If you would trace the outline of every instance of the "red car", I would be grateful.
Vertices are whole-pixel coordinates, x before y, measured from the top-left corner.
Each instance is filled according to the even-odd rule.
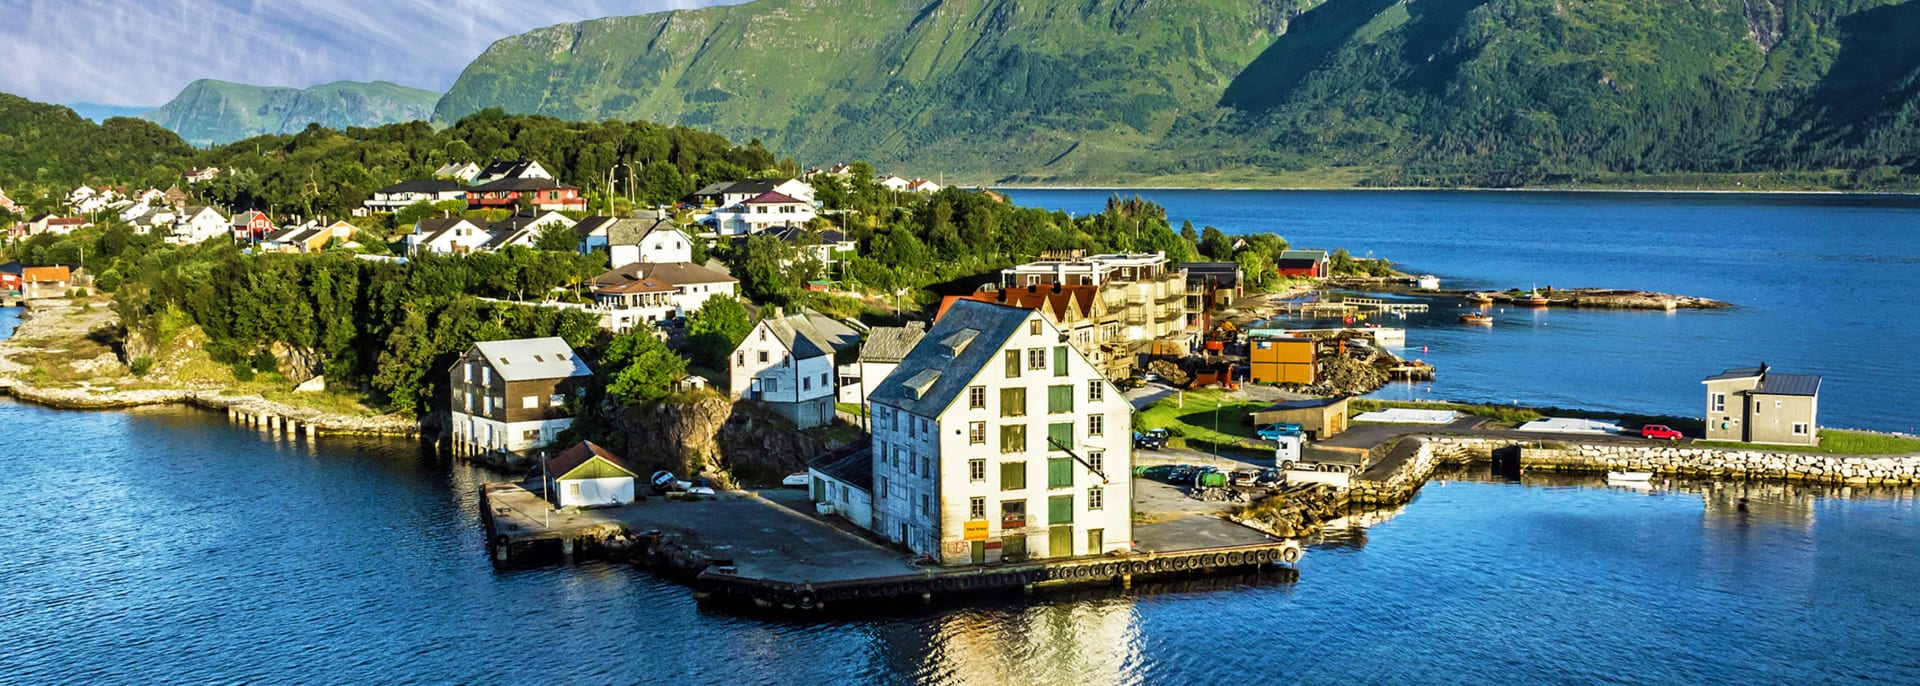
[[[1672,441],[1676,441],[1684,437],[1682,433],[1665,425],[1644,425],[1641,430],[1642,438],[1653,439],[1662,439]]]

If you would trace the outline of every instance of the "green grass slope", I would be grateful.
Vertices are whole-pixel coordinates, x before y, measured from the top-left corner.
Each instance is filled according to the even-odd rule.
[[[1920,162],[1920,53],[1909,44],[1920,31],[1920,3],[1879,0],[1408,0],[1182,0],[1077,0],[1041,3],[1006,0],[760,0],[745,5],[597,20],[542,29],[499,41],[472,63],[434,110],[442,123],[489,106],[579,120],[615,117],[674,122],[788,150],[809,165],[862,157],[906,174],[946,173],[951,182],[1258,184],[1261,179],[1334,179],[1353,184],[1494,186],[1626,183],[1700,177],[1744,184],[1858,188],[1912,186]]]
[[[370,127],[393,123],[428,119],[439,96],[433,92],[385,82],[335,82],[302,89],[256,86],[211,80],[198,80],[189,85],[169,103],[141,117],[178,133],[188,142],[201,146],[220,144],[264,134],[297,133],[313,122],[331,128]]]

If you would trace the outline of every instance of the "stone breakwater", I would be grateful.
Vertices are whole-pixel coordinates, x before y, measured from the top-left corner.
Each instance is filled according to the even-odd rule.
[[[421,433],[417,420],[396,415],[356,416],[329,413],[270,401],[258,396],[228,395],[218,391],[163,389],[117,390],[94,387],[39,387],[12,379],[0,379],[0,392],[8,393],[21,400],[63,409],[92,410],[118,409],[165,404],[181,404],[228,413],[230,418],[244,417],[276,428],[287,425],[309,427],[317,434],[415,437]]]
[[[1402,439],[1417,442],[1414,452],[1400,467],[1382,480],[1355,480],[1347,497],[1356,505],[1384,507],[1407,503],[1439,466],[1511,460],[1521,469],[1573,473],[1603,473],[1611,471],[1644,471],[1668,475],[1714,479],[1749,479],[1845,485],[1874,485],[1903,486],[1920,485],[1920,454],[1881,456],[1843,456],[1775,450],[1724,449],[1653,443],[1539,441],[1463,436],[1421,436]]]

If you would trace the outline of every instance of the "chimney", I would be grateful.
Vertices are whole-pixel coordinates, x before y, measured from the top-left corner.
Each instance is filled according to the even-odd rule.
[[[1759,367],[1759,375],[1763,381],[1769,369],[1768,364],[1762,361]]]

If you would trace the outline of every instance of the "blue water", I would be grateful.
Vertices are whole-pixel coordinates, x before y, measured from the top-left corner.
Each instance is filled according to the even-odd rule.
[[[0,400],[0,442],[10,460],[1,486],[0,683],[1081,683],[1761,683],[1920,682],[1920,637],[1909,626],[1920,611],[1920,506],[1911,490],[1849,499],[1756,488],[1744,513],[1729,495],[1671,491],[1653,494],[1545,483],[1434,483],[1404,513],[1380,523],[1337,530],[1307,554],[1298,583],[1229,581],[1224,589],[930,608],[815,621],[773,619],[702,609],[683,588],[620,564],[498,573],[489,565],[476,518],[474,487],[490,475],[423,455],[411,444],[333,439],[315,445],[271,439],[199,411],[64,412]]]
[[[21,308],[13,307],[0,307],[0,341],[9,338],[20,323]]]
[[[1408,272],[1437,274],[1449,288],[1607,287],[1650,290],[1720,299],[1738,306],[1729,310],[1672,313],[1504,309],[1490,329],[1457,325],[1458,302],[1440,302],[1431,316],[1409,318],[1409,354],[1437,366],[1437,382],[1388,387],[1382,397],[1501,402],[1696,416],[1705,410],[1700,379],[1723,369],[1766,362],[1782,372],[1823,374],[1820,423],[1830,426],[1909,431],[1920,425],[1920,197],[1470,192],[1129,191],[1165,205],[1171,221],[1216,226],[1229,233],[1275,231],[1299,247],[1348,248],[1354,255],[1388,257]],[[1099,211],[1114,191],[1012,190],[1015,203],[1083,214]]]

